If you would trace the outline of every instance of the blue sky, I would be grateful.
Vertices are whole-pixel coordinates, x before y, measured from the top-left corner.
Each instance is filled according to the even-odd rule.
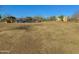
[[[34,16],[45,16],[45,17],[49,16],[60,15],[64,15],[69,16],[73,15],[73,13],[79,10],[79,5],[0,5],[0,14],[5,15],[12,15],[17,17],[21,17]]]

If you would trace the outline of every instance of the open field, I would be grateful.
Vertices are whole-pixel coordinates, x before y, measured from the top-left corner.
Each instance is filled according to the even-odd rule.
[[[19,24],[15,23],[11,23],[7,24],[3,23],[0,23],[0,53],[55,53],[53,54],[57,53],[55,54],[64,53],[62,54],[67,53],[79,53],[79,23],[71,22],[64,23],[62,22],[43,22],[41,23],[18,23]]]

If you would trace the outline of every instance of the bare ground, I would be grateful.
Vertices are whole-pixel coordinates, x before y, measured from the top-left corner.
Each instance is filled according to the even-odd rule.
[[[69,22],[65,23],[61,22],[44,22],[40,23],[24,23],[26,24],[18,23],[20,24],[14,23],[10,24],[0,23],[0,53],[31,53],[35,54],[38,53],[36,54],[41,53],[51,53],[56,54],[75,53],[79,53],[79,23]]]

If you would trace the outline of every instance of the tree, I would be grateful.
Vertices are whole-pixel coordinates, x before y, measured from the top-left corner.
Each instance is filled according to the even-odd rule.
[[[71,17],[71,21],[77,21],[75,22],[79,21],[79,11],[75,12]]]
[[[26,17],[25,20],[25,22],[33,22],[33,21],[32,17]]]
[[[0,14],[0,18],[1,20],[1,16]]]
[[[51,16],[47,18],[49,21],[56,21],[56,16]]]
[[[0,14],[0,20],[1,22],[2,17]]]
[[[33,21],[41,22],[46,20],[44,17],[40,16],[34,16],[33,19]]]
[[[58,17],[62,20],[60,21],[63,21],[64,15],[62,15]]]
[[[16,17],[12,16],[5,16],[2,20],[3,22],[12,23],[16,22]]]

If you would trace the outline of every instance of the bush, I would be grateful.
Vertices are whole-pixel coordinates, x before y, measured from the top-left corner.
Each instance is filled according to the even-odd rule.
[[[8,17],[4,17],[1,21],[3,22],[12,23],[16,22],[16,18],[13,16],[6,16]]]

